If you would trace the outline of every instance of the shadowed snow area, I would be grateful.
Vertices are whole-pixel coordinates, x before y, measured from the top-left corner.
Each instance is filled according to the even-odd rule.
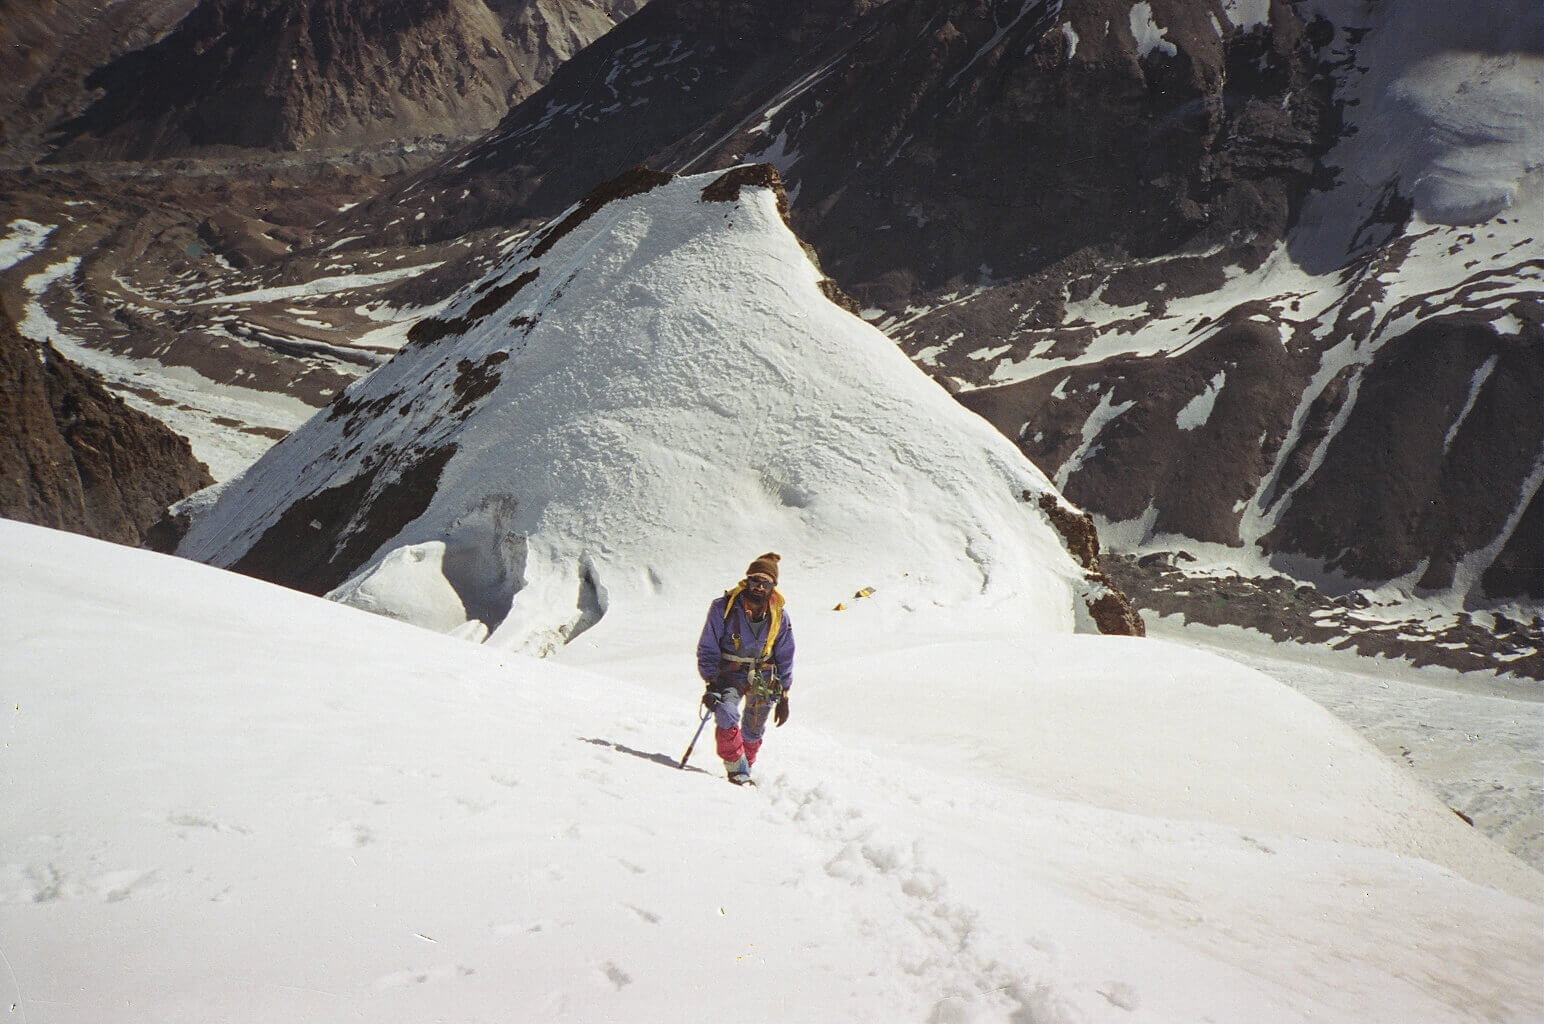
[[[791,721],[768,736],[754,790],[725,784],[709,749],[675,768],[696,722],[691,642],[660,604],[642,605],[634,639],[588,631],[554,661],[462,642],[205,565],[0,521],[0,644],[6,652],[0,756],[0,1002],[31,1023],[115,1020],[699,1020],[735,1005],[737,1019],[1087,1022],[1538,1020],[1543,1014],[1544,878],[1490,843],[1323,709],[1253,670],[1161,641],[1025,631],[995,617],[945,639],[921,613],[889,632],[881,591],[843,611],[794,601],[802,646]],[[678,574],[679,601],[700,610],[725,581],[715,573]],[[743,548],[756,534],[734,520],[722,540]],[[944,548],[916,553],[937,566]]]
[[[1309,205],[1294,253],[1308,268],[1321,272],[1341,264],[1389,188],[1410,199],[1419,221],[1429,225],[1482,225],[1505,212],[1529,220],[1527,207],[1537,210],[1544,126],[1540,120],[1539,82],[1544,63],[1538,39],[1544,24],[1538,5],[1516,0],[1476,7],[1453,0],[1408,0],[1367,6],[1352,0],[1315,0],[1314,6],[1339,25],[1356,25],[1366,38],[1341,88],[1355,132],[1346,134],[1325,160],[1339,172],[1341,187],[1316,196]]]
[[[602,633],[647,611],[681,624],[700,617],[696,596],[682,604],[682,582],[705,574],[730,583],[758,551],[780,550],[792,588],[829,604],[862,586],[875,587],[906,608],[946,608],[1023,629],[1072,630],[1082,614],[1086,575],[1037,503],[1052,485],[1010,442],[911,364],[883,334],[827,299],[817,270],[781,217],[777,187],[724,187],[756,171],[672,179],[640,171],[609,184],[513,250],[503,265],[412,330],[409,345],[217,492],[177,553],[280,582],[441,631],[490,636],[495,646],[544,651],[592,628]]]

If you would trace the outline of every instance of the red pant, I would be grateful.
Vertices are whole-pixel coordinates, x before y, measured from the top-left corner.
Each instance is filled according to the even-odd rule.
[[[748,764],[754,764],[762,742],[767,720],[775,702],[769,697],[752,697],[747,699],[735,694],[720,701],[715,710],[715,737],[718,754],[726,763],[734,764],[744,755]],[[741,709],[742,699],[745,703],[743,715]]]

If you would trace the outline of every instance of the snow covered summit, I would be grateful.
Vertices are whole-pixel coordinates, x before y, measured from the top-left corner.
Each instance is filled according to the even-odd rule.
[[[1047,515],[1071,512],[1042,474],[985,421],[964,410],[875,329],[838,306],[783,218],[781,188],[769,167],[741,167],[722,174],[676,178],[639,168],[603,186],[514,249],[495,271],[415,327],[408,346],[210,497],[177,552],[442,631],[491,636],[499,646],[547,650],[638,601],[681,606],[684,617],[698,617],[702,580],[731,581],[758,551],[783,553],[786,587],[828,608],[860,587],[875,587],[896,611],[992,609],[998,624],[1036,631],[1071,631],[1098,590]]]

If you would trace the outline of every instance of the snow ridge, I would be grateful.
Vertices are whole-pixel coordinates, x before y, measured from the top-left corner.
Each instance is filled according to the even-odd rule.
[[[881,587],[964,614],[978,602],[1034,630],[1073,629],[1085,575],[1036,504],[1052,485],[1005,437],[959,405],[874,328],[833,304],[821,290],[821,278],[782,219],[778,190],[714,175],[617,179],[522,242],[486,277],[413,329],[408,346],[262,458],[195,522],[179,551],[189,557],[239,569],[266,552],[324,540],[315,577],[286,580],[394,617],[516,648],[549,651],[585,631],[636,617],[685,577],[737,574],[759,550],[782,550],[794,585],[825,589],[832,603],[861,585]],[[365,491],[365,510],[329,519],[301,511],[349,488]],[[917,556],[942,547],[972,554],[927,564]],[[853,551],[864,551],[865,580],[847,575]],[[663,540],[682,535],[695,541],[684,549]],[[391,508],[407,521],[380,519]]]

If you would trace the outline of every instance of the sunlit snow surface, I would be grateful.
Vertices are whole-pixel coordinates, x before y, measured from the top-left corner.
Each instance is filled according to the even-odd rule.
[[[829,584],[831,599],[873,585],[970,629],[981,616],[1024,629],[1067,630],[1086,619],[1085,573],[1043,511],[1041,499],[1059,502],[1044,475],[986,421],[966,410],[870,325],[826,299],[818,272],[783,219],[773,189],[745,184],[733,200],[707,196],[719,173],[680,177],[554,223],[445,305],[442,337],[406,348],[270,450],[195,518],[177,553],[212,565],[233,566],[284,530],[295,509],[384,465],[406,475],[412,452],[448,452],[409,521],[395,521],[326,587],[337,600],[444,632],[482,628],[495,646],[538,652],[592,627],[600,635],[670,614],[682,629],[700,627],[701,610],[677,601],[681,579],[738,572],[760,551],[780,550],[805,578]],[[371,505],[361,520],[387,518]]]
[[[43,225],[30,220],[19,219],[7,225],[5,234],[0,237],[0,270],[8,269],[27,258],[40,249],[55,229],[53,225]]]
[[[792,720],[768,738],[754,791],[728,786],[703,742],[686,772],[674,767],[697,724],[690,636],[661,635],[542,661],[475,646],[203,566],[14,523],[0,523],[0,629],[6,654],[0,758],[0,1001],[25,1021],[273,1020],[714,1020],[730,1005],[737,1020],[1364,1021],[1540,1020],[1544,879],[1471,831],[1403,771],[1310,701],[1250,670],[1164,642],[1065,635],[901,636],[887,630],[881,592],[838,613],[796,579],[784,580],[802,632]],[[683,598],[705,604],[725,581],[703,577]]]

